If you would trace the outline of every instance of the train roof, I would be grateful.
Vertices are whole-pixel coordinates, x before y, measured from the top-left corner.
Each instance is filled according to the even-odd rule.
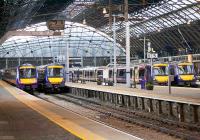
[[[23,64],[17,67],[19,67],[19,69],[21,69],[32,68],[36,68],[36,66],[28,63],[24,63],[26,64]]]
[[[63,66],[64,67],[62,64],[58,63],[52,63],[50,64],[38,66],[36,67],[39,69],[45,68],[49,66]]]
[[[180,66],[181,65],[193,65],[193,63],[189,62],[182,62],[177,64]]]

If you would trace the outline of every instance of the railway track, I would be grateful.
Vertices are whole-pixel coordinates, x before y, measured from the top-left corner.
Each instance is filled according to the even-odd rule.
[[[158,117],[154,117],[153,115],[149,113],[145,113],[138,111],[134,111],[130,109],[125,108],[121,106],[115,106],[112,104],[107,103],[92,99],[73,95],[68,93],[64,94],[48,94],[59,100],[67,101],[91,110],[96,111],[104,115],[110,117],[108,116],[112,117],[131,123],[146,127],[171,135],[175,136],[182,139],[195,140],[200,140],[200,126],[184,123],[179,122],[166,119],[162,119]],[[49,101],[47,96],[40,97],[41,96],[35,95],[37,96],[45,100]],[[56,101],[52,103],[56,104]]]

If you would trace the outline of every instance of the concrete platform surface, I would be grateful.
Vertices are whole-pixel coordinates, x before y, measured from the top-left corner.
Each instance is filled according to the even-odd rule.
[[[179,87],[173,87],[171,88],[172,92],[170,95],[168,91],[168,86],[154,86],[154,90],[150,91],[151,90],[141,90],[139,85],[137,85],[137,88],[129,88],[125,86],[127,85],[121,84],[117,84],[117,86],[108,86],[98,85],[94,82],[87,82],[86,84],[78,83],[73,83],[70,82],[66,83],[66,86],[80,88],[89,89],[94,90],[107,92],[120,94],[124,94],[132,96],[137,96],[157,99],[164,100],[181,102],[191,104],[189,103],[194,103],[200,105],[200,88]]]
[[[141,139],[136,137],[102,124],[89,119],[74,113],[61,107],[38,98],[27,93],[21,90],[11,86],[3,81],[0,81],[0,139],[11,140],[15,139],[24,140],[58,140],[75,140],[79,139],[88,140],[139,140]]]

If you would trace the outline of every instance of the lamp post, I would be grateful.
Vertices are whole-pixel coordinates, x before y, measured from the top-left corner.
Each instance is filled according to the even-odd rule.
[[[114,47],[113,46],[114,50],[114,85],[118,84],[117,83],[117,80],[116,75],[117,77],[116,63],[116,15],[113,15],[113,33],[114,45],[113,43]]]
[[[66,74],[66,82],[69,82],[69,41],[67,41],[66,52],[65,60]]]
[[[143,50],[144,56],[144,63],[146,60],[146,41],[150,41],[150,39],[147,39],[145,35],[143,39],[139,39],[139,40],[143,40],[144,42],[144,46]]]
[[[147,46],[148,44],[148,58],[150,58],[151,72],[151,79],[153,76],[153,58],[156,57],[157,57],[157,55],[151,46],[151,42],[148,42]],[[156,54],[156,56],[153,55]]]
[[[112,27],[113,31],[113,48],[114,54],[113,52],[114,56],[114,67],[113,68],[114,76],[113,80],[114,78],[114,85],[118,84],[117,83],[117,77],[116,79],[117,74],[117,70],[116,65],[117,65],[116,60],[116,46],[117,48],[116,43],[116,17],[122,17],[122,15],[112,15],[113,19],[113,29]],[[106,9],[103,9],[103,14],[106,14],[104,17],[109,17],[106,13],[108,13],[104,10]]]
[[[124,10],[125,8],[124,13],[124,14],[126,29],[126,85],[127,87],[131,87],[130,80],[130,27],[128,17],[129,19],[128,10],[128,0],[124,0],[124,6],[125,4]]]
[[[126,85],[127,87],[131,87],[130,78],[130,27],[128,19],[129,18],[128,15],[128,0],[124,0],[125,10],[124,15],[112,15],[113,19],[113,35],[114,43],[113,41],[114,49],[114,84],[115,86],[117,82],[116,79],[116,73],[117,75],[116,70],[116,28],[115,30],[116,26],[115,24],[116,20],[116,17],[123,17],[125,19],[126,31]],[[103,10],[103,14],[107,13],[104,8]]]

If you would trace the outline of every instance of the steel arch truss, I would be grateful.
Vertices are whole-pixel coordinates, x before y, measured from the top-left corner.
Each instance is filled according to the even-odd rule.
[[[68,44],[70,48],[70,53],[69,53],[71,57],[90,56],[109,56],[113,50],[113,39],[111,38],[107,35],[91,27],[77,23],[69,22],[65,22],[65,29],[63,32],[64,35],[60,36],[48,36],[44,37],[30,36],[19,36],[13,37],[9,39],[5,42],[2,45],[0,49],[0,56],[3,57],[42,57],[40,56],[46,57],[50,57],[54,56],[65,55],[66,47]],[[21,30],[30,31],[44,31],[48,30],[46,26],[46,23],[39,23],[26,28]],[[118,43],[117,45],[118,49],[117,50],[117,55],[124,55],[124,50]]]

